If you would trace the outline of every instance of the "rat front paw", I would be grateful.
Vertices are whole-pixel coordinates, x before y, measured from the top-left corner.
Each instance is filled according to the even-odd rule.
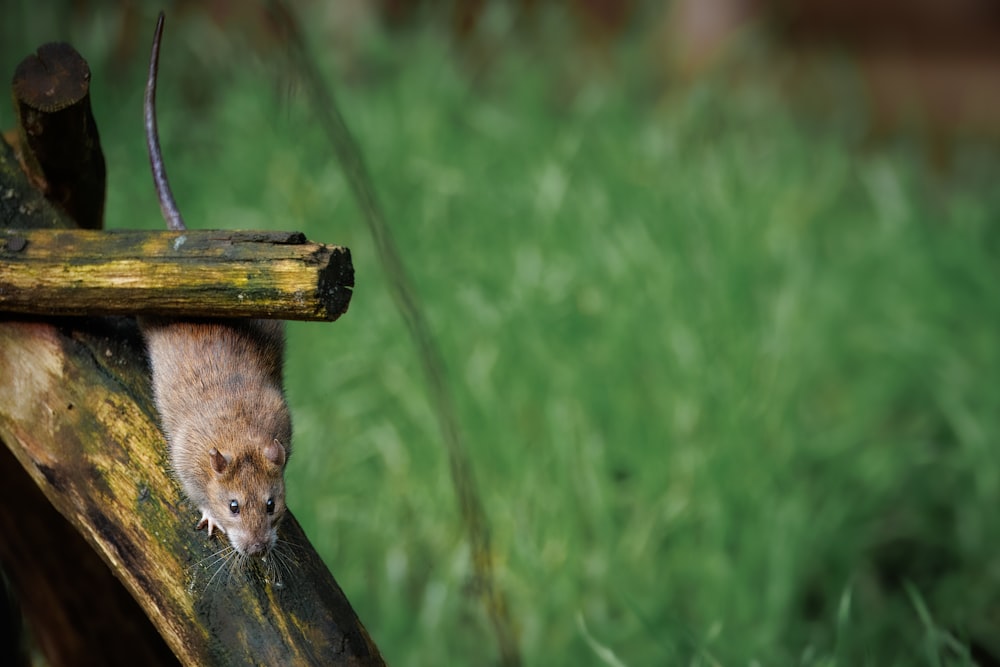
[[[225,534],[225,530],[222,526],[215,522],[213,520],[206,510],[202,510],[202,516],[196,527],[196,530],[200,530],[207,526],[207,533],[210,538],[216,528],[220,533]]]

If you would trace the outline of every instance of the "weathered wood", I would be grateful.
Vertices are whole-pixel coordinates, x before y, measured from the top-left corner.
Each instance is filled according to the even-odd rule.
[[[0,230],[0,311],[42,315],[152,315],[186,317],[261,317],[296,320],[334,320],[348,309],[355,277],[348,248],[311,243],[300,233],[190,230],[182,232],[172,231]]]
[[[98,229],[102,227],[106,184],[105,164],[96,124],[92,114],[89,95],[90,72],[88,64],[71,45],[63,43],[49,43],[38,48],[37,53],[27,56],[16,69],[12,86],[19,127],[18,142],[23,164],[34,182],[50,200],[63,210],[83,228]]]

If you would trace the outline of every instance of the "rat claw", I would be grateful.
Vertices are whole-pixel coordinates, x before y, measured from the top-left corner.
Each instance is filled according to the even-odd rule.
[[[213,536],[213,531],[217,529],[220,533],[225,534],[225,530],[221,526],[214,522],[207,512],[203,511],[202,516],[196,527],[196,530],[200,530],[207,526],[207,532],[209,537]]]

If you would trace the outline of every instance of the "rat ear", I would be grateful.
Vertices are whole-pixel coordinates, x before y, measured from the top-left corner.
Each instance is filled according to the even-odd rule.
[[[284,465],[286,458],[286,452],[284,448],[278,440],[274,439],[271,443],[264,448],[264,455],[269,461],[278,466]]]
[[[227,469],[228,461],[214,446],[209,452],[212,468],[216,473],[221,474]]]

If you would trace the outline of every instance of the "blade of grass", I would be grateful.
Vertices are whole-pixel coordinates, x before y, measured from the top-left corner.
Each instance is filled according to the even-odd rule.
[[[385,219],[360,149],[342,116],[331,89],[324,79],[307,47],[305,37],[293,12],[281,0],[270,0],[269,5],[272,16],[290,38],[294,62],[308,89],[315,111],[340,163],[374,240],[379,260],[389,280],[392,296],[413,340],[420,358],[448,456],[452,479],[461,512],[463,525],[469,538],[477,590],[493,627],[502,665],[513,667],[522,663],[505,595],[495,582],[489,523],[481,502],[446,378],[444,361]]]

